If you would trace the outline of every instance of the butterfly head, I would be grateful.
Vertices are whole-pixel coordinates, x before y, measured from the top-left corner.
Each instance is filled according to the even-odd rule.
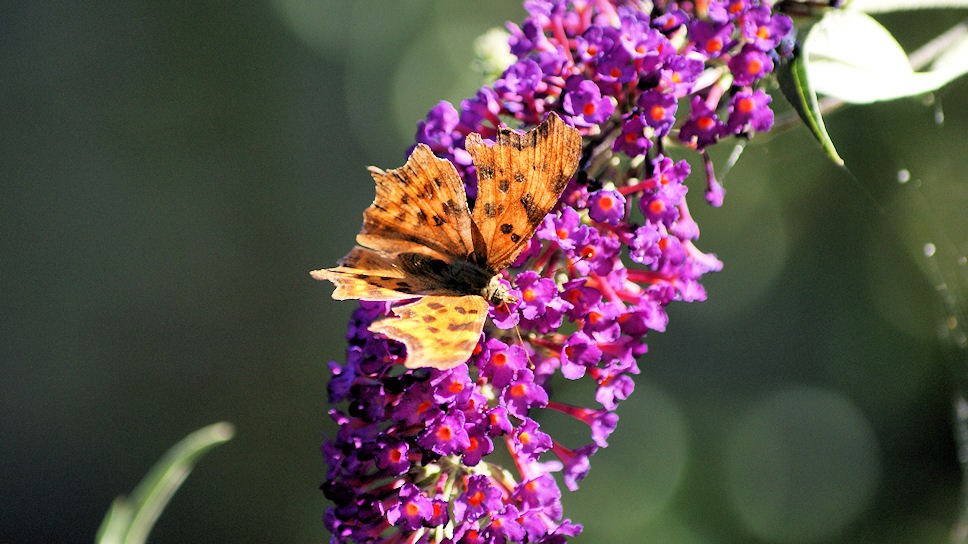
[[[499,305],[503,303],[512,303],[517,302],[516,297],[512,296],[508,286],[502,282],[500,275],[494,275],[489,281],[487,285],[482,291],[482,296],[494,305]]]

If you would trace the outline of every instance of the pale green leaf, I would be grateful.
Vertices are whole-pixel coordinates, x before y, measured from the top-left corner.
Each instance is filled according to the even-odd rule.
[[[879,13],[928,9],[947,8],[968,8],[968,0],[853,0],[849,5],[849,9],[869,13]]]
[[[968,72],[968,51],[963,40],[952,41],[930,69],[922,72],[914,72],[906,54],[890,33],[868,15],[850,9],[828,13],[812,28],[804,42],[807,74],[814,91],[852,103],[866,103],[919,95],[936,90],[958,76]]]
[[[234,427],[230,424],[222,422],[202,428],[187,436],[166,452],[138,485],[129,497],[120,496],[113,502],[98,531],[96,542],[100,544],[142,544],[171,498],[189,474],[203,454],[213,447],[231,439],[234,434]]]

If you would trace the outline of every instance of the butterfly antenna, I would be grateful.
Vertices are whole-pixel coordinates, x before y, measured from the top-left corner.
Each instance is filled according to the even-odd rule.
[[[569,271],[576,264],[586,259],[586,256],[583,255],[573,260],[566,259],[566,264],[557,268],[553,269],[553,270],[549,277],[554,278],[558,274],[563,271]]]
[[[528,368],[534,368],[533,364],[532,364],[528,350],[525,345],[519,328],[517,324],[514,325],[514,330],[520,345],[524,351]],[[504,306],[504,310],[510,315],[510,309],[506,301],[502,301],[502,305]]]

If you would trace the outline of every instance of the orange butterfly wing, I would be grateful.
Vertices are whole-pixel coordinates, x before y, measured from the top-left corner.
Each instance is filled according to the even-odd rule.
[[[479,190],[473,218],[468,209],[462,182],[451,162],[435,157],[427,146],[419,143],[403,167],[389,171],[369,168],[376,183],[376,196],[372,205],[364,211],[364,222],[355,247],[335,268],[313,271],[312,277],[331,281],[337,286],[332,298],[392,301],[423,297],[416,301],[392,308],[397,317],[374,322],[368,329],[404,343],[407,349],[406,367],[449,369],[469,360],[481,336],[489,304],[478,292],[465,292],[441,280],[470,276],[476,281],[504,268],[515,259],[558,198],[578,164],[582,140],[578,132],[552,113],[548,120],[524,135],[500,128],[494,147],[485,146],[479,134],[470,134],[465,142],[478,170]],[[410,254],[417,254],[435,263],[426,267]]]
[[[383,253],[357,245],[350,253],[340,260],[338,268],[315,270],[310,273],[315,279],[332,281],[337,287],[332,296],[335,300],[356,299],[374,301],[392,301],[406,299],[421,295],[436,294],[451,294],[425,278],[407,273],[399,268],[393,258]]]
[[[474,251],[470,217],[463,184],[453,164],[446,160],[437,158],[425,144],[418,144],[403,167],[385,172],[372,166],[369,170],[376,183],[376,196],[371,206],[364,211],[364,223],[356,241],[361,245],[392,255],[404,252],[424,253],[437,257],[465,258]]]
[[[432,367],[444,370],[458,366],[469,359],[479,341],[488,311],[488,303],[479,295],[457,296],[426,296],[412,303],[394,307],[392,312],[399,317],[375,322],[369,328],[370,332],[381,333],[405,344],[407,351],[405,366],[409,368]]]
[[[541,125],[523,135],[507,129],[499,129],[494,146],[487,147],[478,133],[467,136],[465,147],[472,157],[478,174],[478,194],[473,213],[473,220],[481,236],[477,249],[478,253],[484,255],[488,270],[499,271],[512,263],[526,246],[534,232],[557,202],[562,192],[577,168],[581,151],[581,137],[576,129],[566,124],[553,112]]]

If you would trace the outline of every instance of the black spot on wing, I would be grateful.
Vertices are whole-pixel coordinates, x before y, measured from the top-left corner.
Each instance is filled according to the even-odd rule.
[[[440,303],[436,302],[430,302],[426,304],[428,305],[427,306],[432,309],[439,309],[444,308],[444,305]]]
[[[534,202],[534,196],[530,193],[526,193],[520,198],[520,202],[524,208],[530,224],[537,224],[543,220],[544,216],[544,212],[537,207]]]
[[[496,208],[492,202],[484,203],[484,212],[487,217],[495,217],[496,213]]]
[[[521,236],[515,233],[511,233],[510,236],[511,241],[514,243],[520,242]]]
[[[435,214],[433,217],[433,221],[435,225],[436,226],[440,226],[445,223],[445,220],[438,215]]]
[[[551,185],[554,192],[559,193],[563,191],[568,182],[570,178],[567,176],[560,174],[559,173],[552,181]]]
[[[442,204],[443,211],[448,215],[456,215],[458,212],[457,206],[453,199],[449,199]]]
[[[421,210],[416,213],[418,219],[422,221],[426,221],[427,219],[426,213]]]
[[[501,179],[499,183],[499,190],[503,193],[507,193],[509,190],[509,181],[506,179]]]
[[[526,176],[521,172],[515,172],[514,175],[514,181],[517,183],[524,183],[526,180]]]
[[[474,327],[474,322],[468,322],[460,324],[456,323],[452,323],[448,324],[448,329],[451,331],[455,331],[472,330]]]
[[[492,165],[482,165],[477,168],[478,179],[491,179],[494,175],[494,171]]]
[[[460,306],[456,306],[454,309],[457,313],[462,314],[466,314],[467,310],[464,307]]]
[[[500,224],[499,230],[504,234],[509,234],[513,231],[513,227],[511,224],[505,223],[501,225]]]

